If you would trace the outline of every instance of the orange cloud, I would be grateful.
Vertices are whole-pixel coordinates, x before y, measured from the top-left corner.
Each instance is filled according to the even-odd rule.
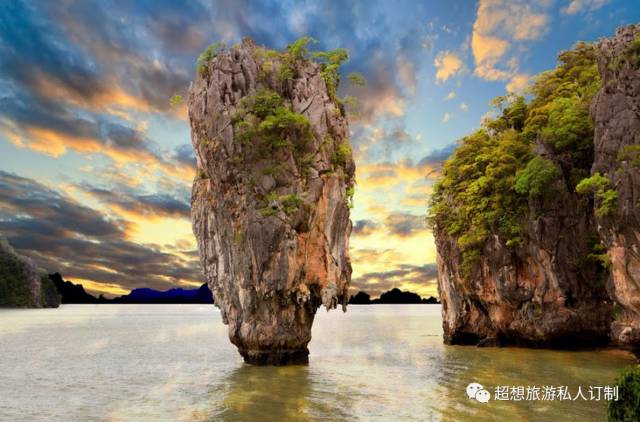
[[[501,62],[514,42],[537,40],[544,35],[548,25],[549,18],[544,9],[549,6],[549,2],[530,3],[523,0],[480,0],[471,38],[471,47],[475,62],[475,68],[474,73],[481,78],[492,81],[509,79],[516,74],[518,65],[516,57],[512,57],[505,65]]]
[[[436,82],[443,82],[461,71],[463,67],[463,63],[459,56],[455,53],[448,51],[441,51],[433,62],[437,70],[436,73]]]
[[[510,81],[506,86],[507,91],[511,93],[522,93],[527,87],[529,83],[530,77],[528,74],[521,73],[523,74],[517,74],[512,77]]]

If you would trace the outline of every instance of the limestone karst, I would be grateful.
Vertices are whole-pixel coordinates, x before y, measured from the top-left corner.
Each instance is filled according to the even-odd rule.
[[[233,343],[247,362],[258,364],[307,363],[311,328],[316,310],[323,304],[328,310],[339,306],[346,307],[351,271],[348,249],[350,230],[349,210],[353,192],[355,167],[349,142],[349,131],[345,108],[335,94],[339,82],[338,65],[347,58],[345,50],[318,53],[313,60],[306,49],[307,39],[300,40],[281,53],[263,48],[247,39],[227,50],[213,44],[199,59],[197,76],[189,91],[188,104],[193,148],[197,159],[198,174],[192,189],[192,223],[205,276]]]

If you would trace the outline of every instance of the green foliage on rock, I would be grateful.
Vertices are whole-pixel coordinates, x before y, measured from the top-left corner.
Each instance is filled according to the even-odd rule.
[[[596,215],[599,217],[604,217],[613,213],[617,206],[618,194],[616,190],[611,188],[611,184],[608,178],[596,172],[593,176],[584,179],[576,186],[576,191],[581,194],[594,194],[597,202],[596,211]]]
[[[275,215],[281,210],[287,215],[290,215],[296,212],[303,202],[297,195],[293,194],[279,195],[275,192],[269,192],[264,199],[265,205],[258,210],[263,217],[267,217]]]
[[[325,82],[330,97],[334,99],[336,98],[337,89],[340,82],[339,69],[342,64],[349,59],[349,51],[343,48],[339,48],[330,51],[322,52],[316,52],[312,55],[322,66],[321,74]]]
[[[631,166],[636,167],[640,167],[640,145],[626,145],[619,151],[617,156],[617,160],[621,162],[628,162]]]
[[[182,103],[183,99],[182,95],[176,94],[169,99],[170,106],[174,107],[179,105]]]
[[[226,46],[222,43],[218,42],[209,45],[199,56],[197,60],[196,65],[197,69],[200,74],[204,74],[207,72],[207,68],[209,61],[216,57]]]
[[[303,36],[294,42],[290,44],[287,48],[289,54],[294,60],[306,58],[308,57],[308,45],[317,41],[311,37],[307,36]]]
[[[515,186],[515,191],[520,194],[532,196],[539,196],[549,192],[553,181],[560,177],[561,173],[557,166],[552,162],[539,156],[536,156],[529,161],[524,169],[517,172]]]
[[[243,143],[257,142],[274,147],[286,147],[294,145],[294,139],[299,147],[311,139],[312,135],[308,119],[301,114],[293,112],[277,92],[265,89],[243,99],[233,119],[234,130],[237,138]]]
[[[640,418],[640,365],[634,365],[622,371],[622,373],[616,383],[619,390],[618,400],[610,401],[608,405],[608,421],[637,422]]]
[[[334,151],[332,158],[332,164],[338,166],[342,166],[346,165],[347,161],[352,155],[352,151],[349,142],[345,140],[345,141],[338,145]]]
[[[634,66],[636,69],[640,68],[640,35],[637,35],[631,43],[629,47],[629,53],[631,53]]]
[[[355,189],[353,186],[346,188],[346,196],[347,204],[348,208],[352,209],[354,205],[353,198],[355,193]]]
[[[468,279],[477,266],[482,250],[491,236],[496,235],[510,248],[517,249],[528,241],[525,235],[530,199],[540,197],[553,191],[555,180],[567,177],[572,188],[588,174],[593,160],[593,126],[589,112],[589,103],[601,85],[596,62],[595,46],[579,42],[574,49],[560,54],[558,67],[537,76],[529,90],[532,95],[530,100],[512,94],[496,98],[492,103],[499,115],[484,121],[482,127],[474,133],[463,138],[455,152],[443,165],[441,178],[434,187],[429,206],[428,221],[432,228],[452,237],[461,251],[463,278]],[[535,154],[533,147],[536,142],[542,142],[554,153],[562,155],[564,159],[556,163]],[[607,193],[601,198],[603,204],[610,204],[612,193]]]
[[[19,258],[13,249],[4,238],[0,237],[0,241],[3,245],[0,245],[0,306],[9,306],[26,307],[35,305],[33,297],[29,285],[24,278],[24,264]]]
[[[362,74],[357,72],[352,72],[348,74],[348,78],[349,82],[353,85],[360,86],[366,86],[366,80]]]
[[[27,259],[18,255],[5,238],[0,235],[0,306],[23,307],[58,307],[60,303],[60,298],[55,285],[49,278],[47,274]],[[39,289],[39,302],[36,301],[35,293],[32,288]]]

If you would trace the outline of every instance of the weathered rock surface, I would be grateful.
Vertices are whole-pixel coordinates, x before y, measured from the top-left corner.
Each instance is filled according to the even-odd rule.
[[[577,347],[607,343],[612,306],[604,287],[604,276],[596,263],[585,261],[590,249],[588,238],[597,236],[589,209],[580,204],[581,199],[566,189],[564,180],[558,180],[556,184],[554,197],[529,201],[530,215],[527,229],[528,243],[516,253],[507,247],[497,234],[484,247],[480,262],[469,281],[463,280],[461,267],[462,256],[454,238],[442,232],[436,232],[439,295],[442,305],[444,339],[447,344],[469,344],[488,345],[511,344],[538,347]]]
[[[355,168],[348,142],[349,130],[344,111],[327,89],[320,64],[300,58],[286,62],[286,56],[257,47],[251,40],[245,39],[241,44],[219,54],[207,63],[190,88],[188,103],[192,137],[199,174],[193,184],[192,199],[192,223],[206,280],[221,311],[223,322],[228,325],[230,339],[247,362],[259,364],[307,363],[311,328],[316,310],[322,304],[328,309],[341,305],[345,310],[351,273],[348,246],[351,224],[349,217],[349,191],[352,187]],[[281,105],[259,108],[265,98]],[[301,120],[294,116],[282,117],[288,111],[305,117]],[[290,75],[283,71],[283,66],[290,66]]]
[[[640,24],[619,29],[614,37],[600,41],[597,46],[597,59],[603,86],[591,102],[594,136],[591,175],[599,173],[609,179],[609,189],[614,189],[618,199],[614,210],[603,212],[603,198],[588,199],[576,193],[570,178],[573,170],[570,155],[555,154],[540,137],[535,144],[534,153],[551,161],[562,170],[562,177],[553,182],[551,197],[530,198],[527,218],[526,244],[516,250],[508,248],[497,234],[484,245],[479,262],[469,280],[463,280],[461,268],[462,257],[455,238],[436,228],[435,235],[438,253],[438,284],[443,307],[444,342],[456,344],[496,345],[510,343],[533,346],[593,346],[613,340],[619,344],[639,348],[640,342],[640,43]],[[610,263],[609,269],[593,257],[600,241],[604,244]]]
[[[611,215],[602,216],[597,219],[600,236],[607,249],[611,263],[610,292],[622,309],[612,325],[612,339],[622,345],[640,348],[640,74],[639,51],[633,51],[632,41],[640,36],[640,25],[632,25],[619,29],[614,37],[602,40],[598,45],[600,53],[598,62],[603,84],[592,105],[592,115],[595,126],[595,157],[592,173],[600,173],[608,177],[618,195],[617,206]]]
[[[59,307],[60,299],[55,286],[44,271],[37,267],[31,259],[17,254],[4,237],[0,236],[0,306],[17,307]]]

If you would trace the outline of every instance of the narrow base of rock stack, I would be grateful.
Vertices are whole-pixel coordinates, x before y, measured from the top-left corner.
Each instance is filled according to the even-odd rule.
[[[279,366],[284,365],[301,365],[308,364],[309,360],[309,350],[305,347],[304,349],[290,350],[276,350],[262,351],[239,349],[241,355],[246,363],[256,365],[275,365]]]

